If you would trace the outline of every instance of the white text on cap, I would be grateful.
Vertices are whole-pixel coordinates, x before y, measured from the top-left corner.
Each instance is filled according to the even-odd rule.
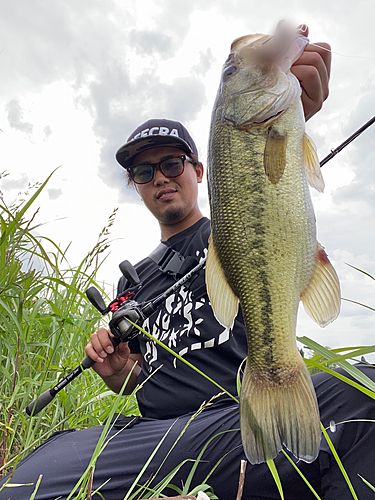
[[[148,128],[147,128],[143,130],[139,133],[134,136],[131,140],[134,140],[143,137],[154,135],[168,135],[172,136],[179,137],[178,132],[175,128],[170,131],[167,127],[154,127],[150,129]]]

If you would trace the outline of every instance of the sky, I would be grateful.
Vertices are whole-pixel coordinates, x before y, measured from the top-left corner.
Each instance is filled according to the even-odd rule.
[[[375,115],[375,62],[373,34],[374,0],[341,1],[271,0],[262,3],[254,0],[135,0],[131,2],[122,0],[0,0],[0,172],[8,172],[0,178],[0,189],[8,204],[35,182],[42,182],[55,170],[37,203],[39,232],[67,250],[69,265],[76,266],[96,244],[99,234],[116,208],[116,218],[110,229],[108,255],[97,276],[111,297],[119,275],[118,263],[126,259],[133,263],[148,255],[157,245],[160,238],[158,225],[147,211],[135,191],[126,185],[123,169],[115,161],[114,154],[135,128],[145,120],[156,117],[175,119],[185,124],[196,142],[201,159],[205,165],[211,114],[223,64],[228,56],[231,42],[239,36],[255,33],[272,33],[279,19],[310,26],[310,42],[328,42],[332,47],[333,55],[330,94],[321,111],[307,123],[307,131],[317,145],[320,160]],[[325,248],[340,278],[343,297],[375,308],[375,280],[351,267],[352,265],[375,277],[375,130],[375,124],[322,168],[326,186],[324,194],[312,192],[317,221],[318,238]],[[332,348],[337,347],[375,344],[375,312],[343,299],[341,314],[334,323],[321,330],[300,308],[297,332]],[[202,212],[209,216],[207,184],[200,185],[199,201]],[[375,354],[367,358],[375,363]]]

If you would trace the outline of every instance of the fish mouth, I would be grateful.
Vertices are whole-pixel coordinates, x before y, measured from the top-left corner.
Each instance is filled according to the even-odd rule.
[[[173,188],[165,188],[156,193],[156,199],[167,199],[173,197],[174,193],[178,192],[177,191],[177,189]]]

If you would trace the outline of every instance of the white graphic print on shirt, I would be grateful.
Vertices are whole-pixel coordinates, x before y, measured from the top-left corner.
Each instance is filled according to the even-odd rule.
[[[230,335],[229,330],[223,329],[217,336],[204,340],[203,333],[205,331],[204,320],[199,314],[199,309],[207,303],[208,299],[206,296],[196,299],[193,292],[183,286],[169,297],[161,307],[157,315],[155,320],[149,318],[143,323],[143,328],[182,357],[189,351],[214,347],[228,341]],[[146,350],[144,358],[148,365],[150,371],[160,365],[158,351],[163,348],[159,346],[153,341],[147,338],[146,343]],[[177,368],[177,358],[173,358],[173,366]],[[184,337],[190,337],[190,343],[184,342]],[[206,256],[208,250],[204,248],[203,255]],[[204,258],[201,254],[200,261]],[[198,250],[197,258],[200,252]]]

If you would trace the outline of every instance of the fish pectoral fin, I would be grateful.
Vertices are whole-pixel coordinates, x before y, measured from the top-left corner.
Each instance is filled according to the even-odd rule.
[[[285,371],[280,379],[275,381],[270,373],[262,373],[254,369],[245,371],[242,383],[240,398],[240,422],[242,441],[245,454],[251,464],[258,464],[275,458],[284,445],[296,458],[309,462],[315,460],[319,452],[321,436],[319,413],[315,394],[310,376],[301,357],[289,371]]]
[[[216,252],[211,235],[209,240],[208,252],[206,266],[206,283],[208,295],[216,319],[225,327],[229,329],[233,326],[235,318],[238,314],[239,300],[228,283],[224,274],[224,272]]]
[[[317,154],[316,147],[312,139],[305,133],[303,139],[303,146],[304,164],[305,166],[307,179],[311,187],[314,187],[319,192],[323,192],[325,185],[323,177],[321,171],[319,160]]]
[[[286,164],[286,155],[287,133],[278,131],[275,127],[271,127],[268,132],[264,154],[264,166],[266,175],[272,184],[277,184],[281,178],[284,172]]]
[[[303,293],[301,297],[305,310],[314,320],[319,326],[323,327],[335,320],[340,312],[341,300],[341,295],[339,279],[335,270],[329,260],[323,246],[318,243],[318,249],[316,259],[316,264],[315,271],[311,279],[307,288]]]

